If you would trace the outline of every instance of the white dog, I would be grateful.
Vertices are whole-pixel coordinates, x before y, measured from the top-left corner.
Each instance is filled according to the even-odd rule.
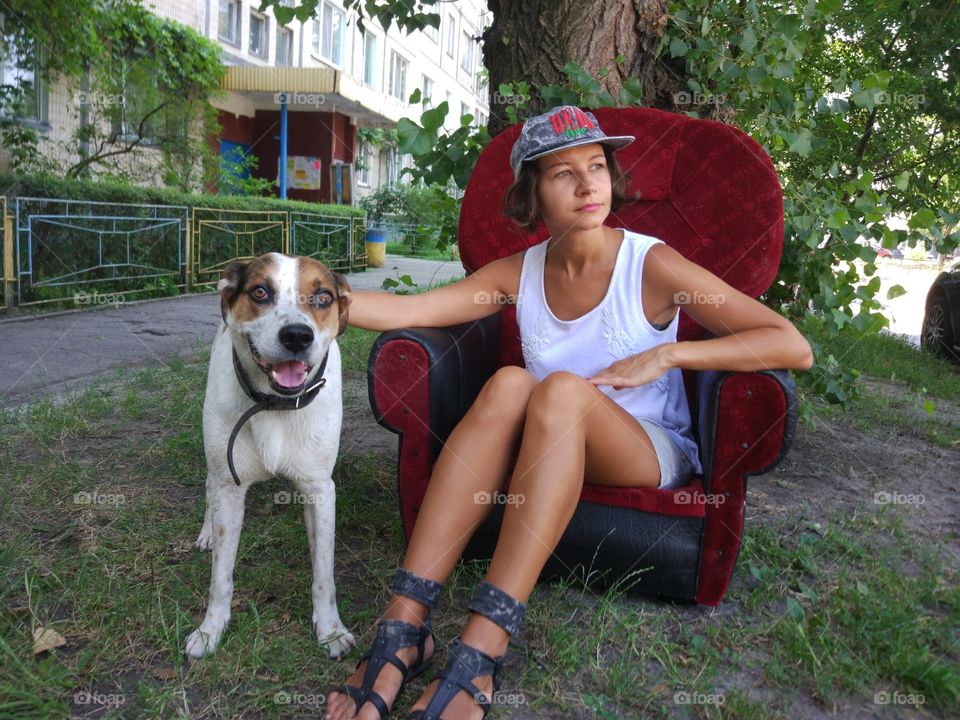
[[[230,618],[235,563],[247,489],[252,484],[278,475],[293,482],[303,507],[312,561],[313,626],[320,643],[326,645],[332,658],[339,658],[356,643],[339,618],[333,573],[335,518],[335,490],[331,475],[337,455],[342,420],[341,357],[335,338],[345,330],[351,291],[344,278],[313,259],[270,253],[249,261],[235,261],[228,266],[218,284],[224,323],[216,337],[211,354],[203,415],[204,446],[208,468],[205,517],[196,547],[214,550],[208,608],[203,622],[186,640],[186,653],[194,659],[214,651]]]

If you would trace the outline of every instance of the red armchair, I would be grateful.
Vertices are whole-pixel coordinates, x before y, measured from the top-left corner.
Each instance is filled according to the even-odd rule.
[[[627,591],[710,605],[720,604],[730,580],[741,544],[747,476],[770,471],[789,450],[796,422],[796,393],[790,372],[780,370],[749,373],[683,372],[704,470],[689,486],[673,490],[601,487],[585,482],[580,504],[541,578],[577,573],[595,585],[608,585],[626,578]],[[723,124],[650,109],[598,109],[595,113],[607,135],[635,134],[637,141],[618,152],[619,162],[632,173],[631,189],[639,190],[641,199],[611,214],[606,223],[655,236],[745,293],[757,297],[771,285],[780,263],[783,231],[782,193],[776,173],[765,151],[745,133]],[[401,518],[409,541],[433,465],[448,434],[470,406],[483,384],[500,365],[524,365],[513,306],[479,322],[452,327],[408,329],[384,333],[375,343],[368,363],[370,402],[379,424],[399,434],[398,476]],[[502,215],[503,195],[512,180],[508,154],[521,128],[517,124],[495,137],[481,155],[464,195],[459,227],[459,248],[468,273],[492,260],[521,250],[547,238],[544,227],[535,235],[519,231]],[[502,516],[502,506],[498,505],[467,547],[464,557],[491,557]],[[696,340],[705,336],[704,330],[681,312],[678,340]]]

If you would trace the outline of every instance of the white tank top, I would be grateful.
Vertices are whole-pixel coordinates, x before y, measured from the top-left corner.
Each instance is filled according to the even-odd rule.
[[[547,306],[544,288],[544,265],[549,239],[529,248],[524,254],[517,301],[517,317],[526,368],[540,381],[553,372],[568,371],[585,378],[592,376],[616,361],[663,343],[676,341],[680,313],[667,325],[659,328],[651,324],[644,315],[641,301],[643,263],[647,250],[662,240],[623,229],[624,237],[618,252],[607,292],[598,305],[585,314],[573,320],[559,320]],[[692,436],[690,415],[680,368],[673,368],[655,381],[645,386],[614,390],[612,386],[599,386],[600,390],[636,418],[651,421],[664,428],[694,467],[696,473],[702,472],[697,446]]]

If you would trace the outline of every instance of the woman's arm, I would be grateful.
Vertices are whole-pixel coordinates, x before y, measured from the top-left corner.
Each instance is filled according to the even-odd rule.
[[[381,331],[406,327],[442,327],[480,319],[499,311],[506,302],[513,302],[518,289],[522,252],[512,256],[495,260],[458,282],[414,295],[396,295],[388,292],[372,291],[353,291],[349,309],[348,324],[359,328]]]
[[[597,385],[612,385],[616,388],[641,385],[651,382],[670,369],[749,371],[772,369],[809,369],[814,362],[809,342],[790,322],[771,309],[734,288],[712,273],[689,261],[667,245],[656,245],[647,252],[643,276],[644,305],[653,305],[652,317],[662,316],[667,310],[679,307],[694,320],[718,337],[705,340],[667,343],[616,362],[589,380]]]

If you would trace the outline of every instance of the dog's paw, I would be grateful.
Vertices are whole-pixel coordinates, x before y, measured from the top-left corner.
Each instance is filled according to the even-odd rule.
[[[185,648],[186,655],[193,659],[197,659],[214,652],[218,644],[222,631],[222,627],[218,632],[210,633],[199,628],[188,636]]]
[[[204,550],[209,550],[212,548],[213,540],[213,535],[211,529],[205,524],[202,529],[194,544],[197,549]]]
[[[343,624],[338,622],[328,629],[315,625],[318,640],[322,646],[326,646],[330,657],[335,660],[338,660],[346,654],[349,650],[355,646],[356,640]]]

